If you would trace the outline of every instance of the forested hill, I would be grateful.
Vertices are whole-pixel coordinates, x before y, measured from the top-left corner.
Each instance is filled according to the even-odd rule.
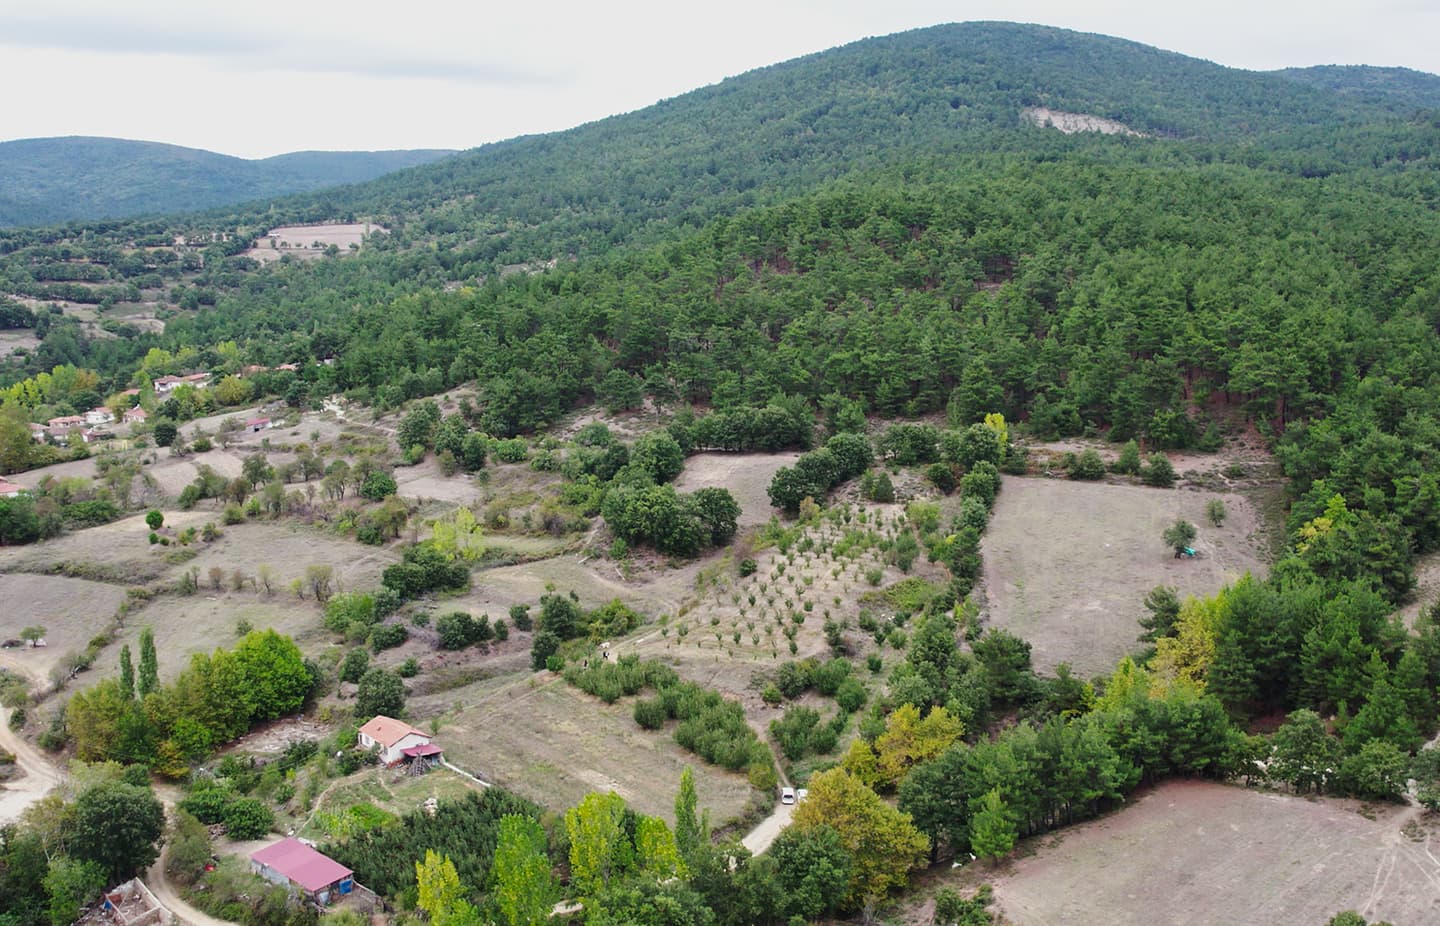
[[[366,152],[298,152],[257,160],[247,160],[202,150],[150,142],[90,137],[26,139],[0,143],[0,227],[196,210],[368,180],[393,171],[430,162],[453,153],[442,149]]]
[[[1406,68],[1390,67],[1325,65],[1303,68],[1284,69],[1272,73],[1288,79],[1373,103],[1392,106],[1398,110],[1411,109],[1440,109],[1440,76]]]
[[[1039,107],[1111,118],[1156,139],[1182,139],[1191,153],[1211,148],[1205,157],[1238,157],[1231,142],[1249,141],[1243,157],[1295,172],[1327,173],[1354,161],[1386,163],[1416,135],[1389,108],[1276,76],[1237,70],[1118,39],[1039,26],[968,22],[879,37],[750,72],[643,109],[554,134],[513,139],[357,186],[265,204],[265,211],[205,217],[216,222],[317,221],[363,214],[451,252],[456,265],[512,264],[601,253],[616,245],[656,240],[740,208],[775,203],[844,174],[926,156],[1001,150],[1070,152],[1077,144],[1024,122],[1025,109]],[[1352,133],[1367,132],[1362,157],[1335,156]]]

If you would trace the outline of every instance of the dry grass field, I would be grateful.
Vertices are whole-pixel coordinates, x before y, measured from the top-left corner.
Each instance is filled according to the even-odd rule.
[[[38,648],[0,649],[0,667],[14,670],[28,677],[37,685],[45,684],[51,670],[67,653],[83,650],[90,639],[109,625],[126,596],[125,588],[114,585],[66,577],[26,574],[7,574],[0,577],[0,640],[17,638],[22,628],[33,625],[45,626],[47,646]]]
[[[1406,926],[1440,922],[1440,837],[1435,820],[1420,818],[1417,808],[1362,806],[1352,801],[1313,800],[1194,781],[1174,781],[1142,794],[1131,808],[1041,839],[1033,854],[1013,862],[993,880],[1000,910],[1018,926],[1107,923],[1116,926],[1183,926],[1230,923],[1322,924],[1340,910],[1355,909],[1368,919]]]
[[[129,614],[122,632],[97,660],[93,670],[82,677],[84,685],[92,684],[98,679],[117,675],[120,645],[128,643],[133,653],[138,654],[140,633],[145,626],[154,632],[161,681],[169,681],[186,666],[193,654],[233,646],[239,637],[237,630],[243,620],[254,630],[272,629],[294,638],[301,651],[312,654],[331,645],[332,636],[324,630],[320,608],[310,602],[298,602],[285,594],[266,599],[249,592],[214,592],[207,589],[188,597],[166,595]]]
[[[674,483],[678,492],[693,492],[702,488],[716,487],[728,489],[742,508],[738,526],[742,528],[765,524],[776,512],[769,502],[768,488],[775,474],[780,468],[794,465],[800,453],[755,454],[702,453],[688,458],[681,474]]]
[[[668,731],[646,732],[632,721],[630,698],[608,706],[547,673],[500,684],[454,719],[447,719],[436,738],[453,763],[555,810],[575,804],[589,791],[616,791],[637,811],[672,819],[674,798],[681,772],[687,765],[694,769],[701,805],[708,808],[717,824],[741,815],[752,793],[744,773],[731,773],[705,763],[676,745]]]
[[[1051,479],[1005,477],[983,544],[988,623],[1012,631],[1032,644],[1035,667],[1046,672],[1064,660],[1083,676],[1109,672],[1118,660],[1136,647],[1144,595],[1157,584],[1175,587],[1183,594],[1209,595],[1248,572],[1263,576],[1258,518],[1246,496]],[[1180,517],[1198,526],[1197,559],[1175,559],[1161,540],[1162,531]],[[1206,520],[1206,503],[1214,497],[1223,500],[1230,514],[1217,529]]]

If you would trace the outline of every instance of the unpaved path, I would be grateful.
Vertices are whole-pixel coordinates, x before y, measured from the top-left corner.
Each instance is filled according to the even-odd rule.
[[[0,791],[0,824],[10,823],[18,820],[24,810],[59,784],[63,778],[63,773],[26,741],[9,728],[10,709],[0,709],[0,747],[16,756],[16,763],[23,773],[22,777],[5,783],[4,789]]]
[[[162,852],[160,857],[146,874],[145,883],[158,900],[179,919],[193,926],[234,926],[233,922],[214,918],[191,906],[180,897],[166,875],[165,868],[168,846]]]
[[[765,852],[780,834],[790,823],[795,805],[791,804],[777,803],[774,811],[742,838],[742,844],[754,857]]]

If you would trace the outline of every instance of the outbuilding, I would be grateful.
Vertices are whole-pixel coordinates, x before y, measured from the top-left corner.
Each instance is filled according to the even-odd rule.
[[[251,855],[252,871],[275,884],[290,885],[319,906],[328,905],[334,898],[350,894],[355,888],[352,870],[329,858],[299,839],[291,837],[256,851]]]

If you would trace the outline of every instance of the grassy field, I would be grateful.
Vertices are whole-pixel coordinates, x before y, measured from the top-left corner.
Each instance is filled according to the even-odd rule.
[[[90,639],[109,625],[127,593],[119,586],[73,578],[24,574],[9,574],[0,577],[0,639],[17,638],[25,626],[38,625],[46,627],[47,646],[40,648],[25,647],[0,651],[0,666],[28,676],[35,684],[44,684],[51,669],[68,653],[83,650]]]
[[[1240,495],[1036,478],[1005,477],[983,544],[988,623],[1011,631],[1032,643],[1036,669],[1048,670],[1065,660],[1084,676],[1111,671],[1117,660],[1135,648],[1145,594],[1156,585],[1168,585],[1190,595],[1212,594],[1249,571],[1262,576],[1266,570],[1259,553],[1259,522],[1248,500]],[[1198,525],[1197,559],[1175,559],[1161,539],[1162,531],[1180,517]],[[1215,497],[1224,501],[1229,513],[1223,525],[1215,529],[1206,518],[1206,503]]]
[[[445,722],[435,740],[445,748],[448,760],[554,810],[574,805],[589,791],[616,791],[637,811],[672,819],[674,797],[682,769],[688,765],[694,769],[701,805],[708,808],[717,824],[736,817],[744,810],[752,793],[744,774],[721,770],[680,749],[667,731],[645,732],[631,720],[629,699],[609,706],[548,675],[488,685],[489,693],[466,705],[457,718]]]
[[[119,648],[126,642],[138,656],[141,629],[149,625],[154,633],[161,681],[169,680],[188,664],[192,654],[235,645],[242,620],[255,630],[273,629],[294,638],[304,652],[312,654],[328,646],[332,637],[324,630],[319,607],[310,602],[298,602],[281,594],[267,600],[248,591],[241,593],[204,591],[188,597],[165,596],[130,614],[120,635],[99,657],[93,670],[85,676],[85,684],[92,684],[96,679],[118,674]]]
[[[693,492],[702,488],[716,487],[728,489],[742,509],[739,524],[742,528],[766,523],[776,512],[769,502],[768,488],[775,474],[781,467],[794,465],[799,453],[756,454],[701,453],[688,458],[681,474],[675,481],[676,490],[684,492]]]
[[[1143,794],[1127,810],[1038,840],[1038,849],[992,879],[1001,911],[1018,926],[1103,923],[1119,926],[1185,926],[1204,923],[1322,924],[1340,910],[1355,909],[1372,921],[1383,920],[1402,926],[1440,921],[1440,848],[1434,820],[1420,817],[1416,808],[1362,806],[1350,801],[1305,799],[1200,782],[1175,781]]]

